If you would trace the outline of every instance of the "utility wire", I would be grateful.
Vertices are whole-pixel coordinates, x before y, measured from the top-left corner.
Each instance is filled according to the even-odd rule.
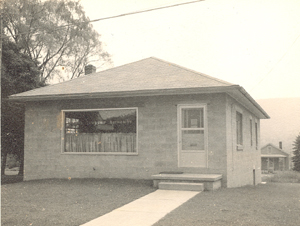
[[[250,92],[254,89],[269,75],[274,69],[282,60],[285,57],[292,47],[296,42],[299,38],[300,36],[300,32],[299,34],[292,44],[290,46],[282,56],[276,63],[268,72],[268,73],[265,74],[257,84],[253,86],[253,87],[250,91]]]
[[[150,9],[137,11],[123,14],[118,15],[114,16],[107,17],[93,20],[91,20],[91,22],[95,22],[103,20],[115,18],[119,17],[123,17],[124,16],[136,14],[148,12],[152,11],[157,10],[168,8],[174,7],[187,4],[196,3],[201,1],[205,1],[203,0],[195,0],[197,1],[192,1],[188,2],[180,3],[172,5],[159,7]]]
[[[79,24],[88,23],[98,22],[99,21],[111,19],[137,14],[149,12],[157,10],[159,10],[174,7],[189,4],[196,3],[205,0],[194,0],[196,1],[191,1],[187,2],[179,3],[171,5],[158,7],[149,9],[136,11],[122,14],[117,15],[113,16],[105,17],[88,21],[86,22],[80,22]],[[70,24],[65,24],[67,25],[62,25],[53,30],[54,31],[56,31],[63,28],[73,26],[77,26],[78,25]],[[30,31],[26,32],[18,33],[18,35],[21,35],[30,33]],[[10,38],[7,36],[1,36],[0,38]],[[38,34],[33,34],[34,36],[39,35],[41,35],[41,33],[36,33]]]

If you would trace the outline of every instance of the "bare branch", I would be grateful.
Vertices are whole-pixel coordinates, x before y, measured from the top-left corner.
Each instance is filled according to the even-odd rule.
[[[69,65],[70,78],[78,77],[83,70],[88,58],[95,48],[97,49],[96,54],[100,60],[106,60],[102,54],[105,53],[101,48],[101,43],[99,40],[99,35],[92,27],[89,23],[89,19],[85,15],[83,9],[78,2],[72,2],[72,0],[58,0],[54,1],[50,0],[41,1],[37,0],[4,0],[6,5],[7,15],[5,26],[5,30],[8,35],[13,38],[15,43],[21,48],[21,52],[29,55],[31,59],[37,62],[39,70],[41,71],[40,80],[48,80],[56,76],[60,76],[60,70],[55,70],[56,66],[62,64]],[[60,26],[67,24],[69,26]]]

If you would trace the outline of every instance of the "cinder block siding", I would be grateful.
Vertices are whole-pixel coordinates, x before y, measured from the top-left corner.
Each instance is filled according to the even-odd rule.
[[[102,178],[125,178],[150,179],[150,175],[165,171],[181,171],[195,173],[221,173],[225,176],[223,183],[226,184],[227,159],[226,154],[226,138],[227,134],[226,129],[226,95],[222,94],[208,94],[202,95],[161,96],[146,97],[79,100],[34,102],[28,103],[26,107],[25,136],[25,169],[24,176],[25,180],[48,178],[83,178],[87,177]],[[61,149],[62,127],[62,115],[61,110],[74,109],[122,108],[125,107],[138,107],[138,155],[131,156],[121,155],[75,154],[64,154]],[[208,130],[208,168],[178,168],[177,123],[177,108],[178,104],[198,104],[207,103]]]
[[[253,185],[253,170],[255,170],[255,183],[257,184],[261,182],[261,176],[260,139],[260,123],[259,119],[252,114],[245,108],[229,96],[227,96],[226,118],[227,126],[227,169],[227,187],[237,187],[247,185]],[[243,150],[237,150],[236,145],[236,111],[242,112],[243,118]],[[255,122],[257,123],[258,129],[258,145],[256,148],[255,135]],[[250,119],[252,119],[252,146],[251,144]]]
[[[61,125],[61,120],[60,111],[57,106],[47,103],[41,102],[36,103],[31,103],[26,105],[25,122],[25,128],[24,159],[25,159],[24,166],[24,180],[34,179],[51,178],[61,168],[59,163],[61,142],[61,131],[60,133]]]

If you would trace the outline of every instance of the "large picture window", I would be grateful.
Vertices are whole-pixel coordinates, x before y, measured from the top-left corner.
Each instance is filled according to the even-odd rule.
[[[129,108],[131,109],[118,109],[82,110],[64,111],[64,152],[68,153],[136,153],[137,151],[136,145],[137,141],[137,109]]]

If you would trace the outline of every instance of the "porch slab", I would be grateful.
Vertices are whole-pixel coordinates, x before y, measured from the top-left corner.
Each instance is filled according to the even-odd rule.
[[[152,175],[151,177],[153,180],[153,186],[157,188],[158,188],[158,184],[161,182],[186,182],[203,183],[204,185],[204,190],[215,190],[221,187],[222,174],[190,174],[186,173],[180,174],[162,174]]]
[[[159,182],[158,187],[159,189],[168,190],[174,190],[191,191],[199,191],[199,192],[204,190],[204,186],[203,183],[192,183],[174,182]]]

